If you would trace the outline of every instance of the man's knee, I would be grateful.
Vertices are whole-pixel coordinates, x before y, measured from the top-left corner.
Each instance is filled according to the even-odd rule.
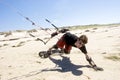
[[[70,54],[70,51],[64,49],[64,53],[66,54]]]

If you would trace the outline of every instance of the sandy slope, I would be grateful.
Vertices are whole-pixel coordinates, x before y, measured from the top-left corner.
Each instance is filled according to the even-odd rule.
[[[89,53],[97,65],[104,68],[104,71],[95,71],[91,68],[89,66],[86,60],[85,59],[84,54],[79,51],[78,49],[74,48],[73,49],[69,55],[63,55],[61,58],[57,53],[56,55],[52,55],[51,57],[46,59],[42,59],[38,56],[38,52],[42,50],[45,50],[52,46],[57,40],[57,38],[61,36],[61,34],[52,39],[45,45],[42,42],[34,40],[37,38],[33,38],[31,37],[26,33],[25,32],[21,34],[15,33],[5,38],[3,35],[0,35],[0,40],[7,40],[5,41],[0,41],[0,80],[119,80],[120,78],[120,60],[115,61],[107,59],[105,57],[113,55],[120,57],[120,28],[119,26],[117,27],[109,27],[99,28],[95,30],[93,29],[89,29],[88,31],[82,30],[70,31],[73,33],[77,35],[85,34],[88,36],[89,40],[88,44],[87,45],[88,55]],[[39,35],[35,33],[34,34],[43,39],[47,37],[49,37],[49,35],[44,35],[39,32],[40,37]],[[9,41],[10,38],[16,38],[17,37],[21,38],[17,40],[13,40]]]

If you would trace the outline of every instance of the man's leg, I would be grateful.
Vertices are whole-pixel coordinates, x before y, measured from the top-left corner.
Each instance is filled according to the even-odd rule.
[[[58,48],[63,49],[65,44],[64,37],[65,36],[62,36],[55,45],[54,45],[50,48],[49,48],[47,52],[50,53],[53,48],[58,49]]]
[[[54,45],[50,48],[49,47],[48,51],[51,51],[53,48],[58,49],[57,45],[56,44]]]
[[[64,53],[69,54],[70,54],[70,52],[72,48],[72,46],[70,45],[65,44],[65,46]]]

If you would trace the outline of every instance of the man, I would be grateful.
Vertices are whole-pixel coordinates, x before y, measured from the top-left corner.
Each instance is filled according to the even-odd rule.
[[[65,33],[58,41],[57,43],[50,48],[49,49],[48,51],[51,51],[54,47],[55,49],[60,48],[61,50],[61,51],[67,54],[69,54],[72,48],[72,46],[78,48],[85,54],[87,54],[87,51],[85,45],[88,41],[88,39],[86,35],[82,35],[79,37],[76,36],[76,35],[69,33]]]
[[[50,48],[48,49],[47,53],[48,57],[47,55],[48,58],[51,54],[51,51],[54,47],[56,49],[60,48],[61,52],[62,53],[69,54],[72,49],[72,47],[75,47],[81,50],[81,52],[85,54],[86,59],[89,63],[91,66],[92,67],[96,70],[104,70],[101,68],[97,67],[93,60],[91,58],[87,53],[86,47],[85,44],[87,44],[88,40],[87,36],[86,35],[82,35],[79,37],[78,37],[75,35],[68,32],[66,33],[59,39],[57,43]],[[57,32],[56,34],[58,34]]]

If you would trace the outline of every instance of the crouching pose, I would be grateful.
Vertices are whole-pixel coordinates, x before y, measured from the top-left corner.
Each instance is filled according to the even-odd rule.
[[[69,54],[72,49],[72,47],[75,47],[81,50],[81,52],[85,54],[86,59],[89,63],[91,66],[92,67],[96,70],[103,70],[103,69],[96,66],[96,65],[90,56],[88,55],[85,44],[87,44],[88,40],[87,36],[86,35],[82,35],[79,37],[78,37],[75,35],[68,32],[66,33],[60,38],[56,44],[55,44],[50,48],[49,49],[48,51],[47,51],[49,55],[51,55],[51,51],[54,47],[56,49],[60,48],[61,50],[61,52],[68,54]]]

